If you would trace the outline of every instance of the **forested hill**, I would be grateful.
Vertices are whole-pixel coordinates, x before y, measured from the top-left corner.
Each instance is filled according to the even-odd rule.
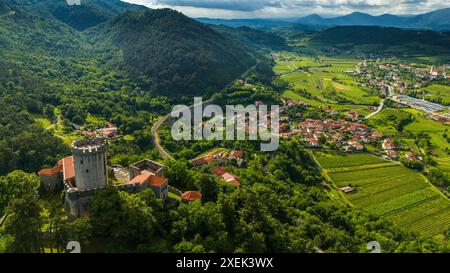
[[[377,45],[379,50],[393,49],[396,47],[402,49],[403,51],[408,50],[412,53],[421,53],[432,54],[430,53],[442,54],[450,52],[450,33],[421,30],[408,30],[388,27],[368,26],[340,26],[327,29],[317,33],[312,36],[313,41],[333,46],[344,45],[346,46],[351,45],[355,46],[368,45]]]
[[[263,31],[256,29],[244,26],[234,28],[223,25],[211,25],[212,28],[222,34],[228,37],[237,43],[240,43],[252,50],[259,50],[263,49],[274,50],[283,50],[287,48],[287,44],[285,39],[275,33]]]
[[[255,63],[254,59],[244,48],[205,25],[191,19],[176,11],[165,9],[146,12],[126,12],[111,20],[92,29],[88,30],[87,35],[91,38],[91,42],[103,52],[108,48],[108,44],[115,45],[117,49],[109,48],[113,51],[112,55],[117,55],[117,50],[121,51],[126,69],[138,83],[146,89],[170,96],[179,95],[187,95],[211,93],[218,90],[241,74]]]
[[[0,121],[0,176],[16,169],[30,171],[36,171],[43,167],[53,166],[60,157],[68,152],[61,139],[70,144],[70,139],[61,138],[61,130],[71,130],[67,122],[85,126],[89,116],[113,121],[123,133],[133,135],[139,147],[146,147],[151,137],[144,134],[143,128],[149,124],[150,115],[167,113],[170,109],[169,101],[176,104],[185,94],[186,104],[193,94],[203,94],[208,91],[217,91],[251,67],[255,61],[245,49],[208,27],[171,10],[158,10],[123,12],[88,30],[82,31],[53,16],[49,10],[30,8],[44,2],[28,0],[0,0],[0,101],[3,117]],[[47,130],[36,125],[39,118],[46,118],[52,121]],[[98,4],[104,0],[95,0]]]
[[[68,5],[66,0],[1,0],[5,2],[5,6],[9,6],[15,8],[21,8],[49,15],[66,24],[78,30],[84,30],[88,28],[99,24],[125,11],[144,11],[149,9],[145,7],[138,5],[126,3],[119,0],[82,0],[80,5]]]

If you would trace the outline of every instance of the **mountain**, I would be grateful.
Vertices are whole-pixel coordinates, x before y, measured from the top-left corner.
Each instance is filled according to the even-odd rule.
[[[282,20],[268,19],[220,19],[200,18],[196,18],[197,21],[208,24],[215,25],[222,25],[235,28],[244,26],[264,30],[270,29],[291,24],[291,22]]]
[[[103,24],[88,30],[87,34],[94,45],[104,51],[106,42],[114,47],[109,49],[117,56],[123,56],[119,64],[124,64],[130,75],[146,89],[167,95],[186,95],[210,93],[219,89],[237,77],[256,62],[252,56],[247,53],[245,49],[207,26],[173,10],[163,9],[144,12],[126,12]]]
[[[69,5],[66,0],[4,0],[9,1],[14,5],[29,10],[39,10],[40,13],[48,13],[60,21],[65,23],[78,30],[84,30],[88,28],[99,24],[125,11],[144,11],[149,9],[147,7],[127,3],[120,0],[82,0],[80,5]]]
[[[218,32],[231,39],[237,43],[239,43],[253,50],[267,49],[270,50],[282,50],[286,49],[287,45],[286,40],[282,37],[274,33],[264,31],[252,28],[245,26],[233,28],[222,25],[212,25],[211,27]]]
[[[430,54],[445,55],[450,53],[450,33],[446,33],[427,30],[409,30],[389,27],[369,26],[339,26],[330,28],[312,35],[311,41],[315,43],[321,44],[345,50],[353,50],[357,48],[361,51],[371,53],[390,53],[399,52],[411,55],[416,54]]]
[[[411,28],[423,29],[446,30],[450,29],[450,8],[415,16],[399,16],[387,14],[376,16],[359,12],[355,12],[348,15],[332,18],[323,18],[316,14],[299,19],[297,22],[302,24],[313,25],[340,26],[383,26],[388,27]]]

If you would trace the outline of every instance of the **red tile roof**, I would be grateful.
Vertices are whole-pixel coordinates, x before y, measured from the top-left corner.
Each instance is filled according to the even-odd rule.
[[[132,184],[138,184],[142,185],[148,183],[152,186],[159,187],[160,187],[168,182],[168,179],[160,176],[158,176],[148,171],[142,171],[139,175],[132,179],[129,183]]]
[[[159,187],[167,183],[168,179],[160,176],[151,176],[150,179],[150,184],[153,186],[155,186]]]
[[[244,154],[245,153],[241,150],[234,150],[230,152],[229,156],[232,157],[239,158],[243,158]]]
[[[38,172],[38,175],[45,176],[52,176],[56,175],[62,171],[62,166],[58,165],[52,168],[44,169],[43,169]]]
[[[219,176],[221,176],[227,172],[222,168],[218,166],[217,166],[213,168],[212,171],[215,174]]]
[[[186,202],[192,201],[201,200],[202,196],[202,194],[200,192],[196,191],[186,191],[182,196],[182,200]]]
[[[155,174],[152,173],[147,171],[142,171],[141,173],[130,181],[131,184],[144,184],[148,182],[150,177]]]
[[[240,183],[234,175],[225,171],[224,169],[218,166],[217,166],[212,169],[212,171],[213,173],[221,177],[223,181],[230,183],[235,186],[239,186],[241,185]]]
[[[195,159],[191,162],[193,163],[191,164],[198,165],[208,164],[215,160],[213,155],[209,155],[201,158]]]
[[[116,131],[110,130],[105,130],[101,131],[102,134],[107,137],[112,137],[116,135]]]
[[[65,181],[71,180],[75,178],[75,174],[74,161],[73,156],[69,156],[71,157],[67,157],[62,160],[63,178],[64,182]]]

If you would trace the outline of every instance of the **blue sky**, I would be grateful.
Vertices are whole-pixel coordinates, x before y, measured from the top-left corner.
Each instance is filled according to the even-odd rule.
[[[398,14],[415,14],[427,12],[438,9],[450,7],[450,0],[122,0],[127,2],[145,5],[151,8],[172,8],[180,11],[191,17],[229,18],[285,18],[298,17],[315,13],[327,16],[347,14],[356,11],[364,12],[376,15],[387,13]]]

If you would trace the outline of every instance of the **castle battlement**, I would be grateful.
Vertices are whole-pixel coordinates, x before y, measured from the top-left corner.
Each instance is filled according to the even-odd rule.
[[[100,139],[86,139],[82,140],[79,140],[72,143],[72,151],[73,155],[80,155],[98,153],[105,153],[106,151],[106,143],[104,140]]]

